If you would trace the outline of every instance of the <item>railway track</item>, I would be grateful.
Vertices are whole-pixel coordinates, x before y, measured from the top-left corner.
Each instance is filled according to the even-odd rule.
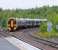
[[[48,40],[40,38],[37,38],[36,36],[30,35],[35,38],[36,38],[35,41],[42,43],[46,45],[49,45],[50,46],[58,49],[58,43],[52,42]]]
[[[1,29],[0,30],[0,37],[7,37],[11,36],[7,30]]]
[[[35,37],[29,34],[33,33],[38,32],[38,28],[29,28],[27,29],[23,29],[13,32],[9,32],[5,30],[0,31],[0,37],[7,37],[12,36],[18,38],[18,39],[30,44],[31,45],[36,46],[34,47],[40,48],[46,50],[58,50],[58,44],[50,42],[51,41],[47,41],[40,38],[38,39]]]
[[[50,50],[49,49],[46,49],[50,47],[51,48],[53,48],[51,50],[55,50],[58,49],[58,44],[45,40],[41,39],[42,38],[37,39],[37,38],[32,36],[32,35],[29,34],[31,33],[38,32],[38,28],[29,28],[27,29],[19,30],[15,32],[11,32],[10,34],[15,37],[21,40],[34,46],[38,48],[39,48],[39,47],[46,50]],[[40,46],[41,44],[41,47]]]

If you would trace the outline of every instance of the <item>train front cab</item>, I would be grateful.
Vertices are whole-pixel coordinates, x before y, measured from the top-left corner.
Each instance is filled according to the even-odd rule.
[[[8,22],[8,30],[11,31],[15,31],[16,29],[16,20],[14,19],[9,19]]]

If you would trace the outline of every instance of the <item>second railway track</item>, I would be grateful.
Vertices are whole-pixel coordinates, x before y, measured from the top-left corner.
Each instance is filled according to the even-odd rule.
[[[45,40],[39,38],[38,40],[36,37],[30,36],[30,33],[38,32],[38,28],[27,28],[29,29],[25,29],[19,30],[15,32],[11,32],[10,34],[15,37],[18,38],[18,39],[28,43],[36,47],[39,47],[38,43],[39,44],[40,43],[44,45],[45,46],[50,46],[50,47],[58,49],[58,44]],[[46,49],[48,50],[47,47]],[[52,50],[52,49],[51,48],[51,50]]]
[[[5,30],[0,31],[0,37],[7,37],[12,36],[16,38],[18,38],[18,39],[30,44],[31,45],[36,46],[34,47],[40,48],[46,50],[58,50],[58,44],[50,42],[51,41],[47,41],[39,38],[38,40],[37,38],[32,36],[32,35],[29,34],[32,33],[38,32],[38,28],[29,28],[27,29],[23,29],[13,32],[9,32]]]

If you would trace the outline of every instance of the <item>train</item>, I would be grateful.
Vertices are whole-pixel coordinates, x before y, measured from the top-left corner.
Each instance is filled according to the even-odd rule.
[[[40,23],[43,21],[47,21],[47,19],[36,19],[24,18],[9,18],[7,24],[9,32],[10,31],[14,31],[21,28],[33,27],[40,26]]]

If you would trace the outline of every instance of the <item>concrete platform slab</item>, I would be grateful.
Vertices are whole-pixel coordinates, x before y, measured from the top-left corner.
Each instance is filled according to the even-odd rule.
[[[12,44],[17,47],[21,50],[42,50],[40,49],[35,47],[22,41],[17,39],[13,37],[9,37],[5,38],[7,40]]]
[[[3,38],[0,38],[0,50],[20,50],[20,49],[13,45]]]

